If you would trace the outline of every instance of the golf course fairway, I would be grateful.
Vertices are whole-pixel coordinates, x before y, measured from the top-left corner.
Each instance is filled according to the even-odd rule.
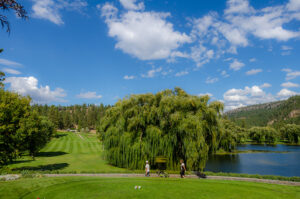
[[[45,177],[43,178],[32,178],[22,179],[14,181],[0,182],[0,198],[11,199],[17,198],[32,199],[40,198],[41,199],[60,199],[64,198],[81,199],[86,198],[91,199],[102,198],[116,199],[127,198],[152,198],[156,199],[161,198],[170,198],[174,199],[179,198],[190,198],[205,199],[209,198],[218,199],[248,199],[252,198],[259,199],[271,199],[282,198],[295,199],[300,198],[300,187],[292,186],[247,182],[215,180],[191,179],[180,179],[170,178],[166,179],[158,178],[110,178],[88,177]],[[135,189],[135,186],[141,186],[141,189]]]

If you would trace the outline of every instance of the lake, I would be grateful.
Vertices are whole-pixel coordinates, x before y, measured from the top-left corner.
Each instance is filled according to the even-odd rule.
[[[206,166],[205,171],[222,172],[240,173],[253,174],[270,175],[291,176],[300,176],[300,146],[278,145],[274,146],[266,145],[252,145],[248,144],[246,145],[239,145],[236,149],[241,151],[244,150],[260,150],[265,152],[253,153],[242,153],[226,155],[216,155],[210,156]]]

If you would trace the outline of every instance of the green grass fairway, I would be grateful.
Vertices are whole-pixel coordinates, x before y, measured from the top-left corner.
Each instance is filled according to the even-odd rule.
[[[111,199],[145,198],[154,199],[162,198],[179,199],[185,198],[210,199],[251,199],[277,199],[281,198],[290,199],[296,199],[300,198],[300,187],[247,182],[229,181],[204,180],[194,179],[177,179],[171,178],[167,179],[153,178],[108,178],[86,177],[54,177],[56,178],[24,179],[7,182],[0,182],[0,198],[11,199],[17,198],[32,199],[40,198],[41,199],[60,199],[64,198],[81,199],[102,199],[106,198]],[[142,187],[139,191],[133,188],[137,185]]]
[[[109,165],[103,160],[101,156],[102,150],[102,146],[95,134],[90,134],[82,133],[78,134],[70,132],[58,133],[58,138],[54,138],[45,148],[44,147],[34,161],[33,161],[31,157],[26,157],[16,161],[14,164],[8,165],[15,171],[27,170],[36,171],[42,170],[53,171],[55,170],[63,172],[74,172],[81,173],[79,172],[94,173],[92,172],[105,173],[128,172],[127,170],[115,167]]]

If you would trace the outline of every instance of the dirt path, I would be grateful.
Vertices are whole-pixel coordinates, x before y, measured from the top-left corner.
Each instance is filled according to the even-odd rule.
[[[207,179],[220,180],[242,181],[255,182],[263,183],[276,184],[285,185],[300,186],[300,182],[285,181],[275,180],[264,179],[250,178],[236,177],[216,176],[207,176],[206,180]],[[104,177],[128,177],[126,178],[133,177],[146,177],[142,174],[45,174],[45,176],[50,177],[58,177],[73,176],[77,176]],[[170,177],[173,178],[178,178],[181,176],[174,174],[170,174]],[[187,175],[186,178],[199,178],[195,175]],[[159,178],[158,177],[156,174],[151,174],[153,175],[149,177]],[[206,179],[202,179],[200,180],[204,180]]]

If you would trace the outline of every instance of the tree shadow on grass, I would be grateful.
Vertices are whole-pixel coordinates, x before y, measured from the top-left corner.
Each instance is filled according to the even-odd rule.
[[[67,134],[63,133],[65,134],[57,134],[53,137],[58,138],[59,138],[69,135]]]
[[[38,157],[50,157],[59,156],[63,155],[68,154],[68,153],[60,151],[56,151],[58,152],[40,152],[35,156]]]
[[[34,160],[14,160],[16,161],[12,161],[12,162],[8,164],[17,164],[24,163],[28,163]]]
[[[13,169],[13,171],[20,171],[24,170],[35,171],[49,171],[60,170],[65,168],[69,166],[69,164],[67,163],[59,163],[55,164],[42,165],[36,166],[29,166],[21,167]]]

